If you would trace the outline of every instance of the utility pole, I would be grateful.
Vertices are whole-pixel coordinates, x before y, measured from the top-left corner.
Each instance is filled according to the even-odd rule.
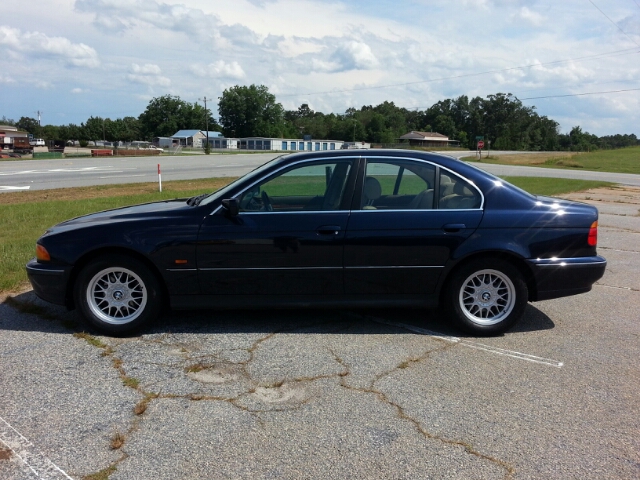
[[[42,134],[41,119],[41,115],[45,112],[38,111],[36,112],[38,116],[38,138],[42,138]]]
[[[204,96],[203,99],[198,99],[204,102],[205,107],[205,111],[206,131],[206,143],[205,154],[209,154],[210,150],[208,130],[208,119],[207,100],[208,100],[206,96]]]

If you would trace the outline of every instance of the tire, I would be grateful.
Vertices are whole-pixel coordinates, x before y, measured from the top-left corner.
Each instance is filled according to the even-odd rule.
[[[528,300],[528,291],[527,286],[520,272],[511,263],[498,259],[477,259],[463,266],[454,272],[445,295],[445,308],[452,322],[459,328],[469,333],[479,336],[497,335],[504,332],[513,326],[522,316]]]
[[[83,268],[78,277],[74,289],[74,301],[82,316],[93,326],[104,333],[114,335],[124,335],[135,331],[145,324],[158,318],[161,311],[161,286],[156,276],[141,262],[129,256],[117,254],[111,254],[97,258]]]

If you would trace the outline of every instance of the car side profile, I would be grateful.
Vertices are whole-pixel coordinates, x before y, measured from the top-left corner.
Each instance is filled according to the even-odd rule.
[[[78,309],[91,324],[108,334],[127,334],[158,318],[166,305],[176,309],[269,307],[433,307],[441,305],[455,326],[474,335],[494,335],[506,331],[523,315],[526,303],[588,292],[605,271],[607,261],[596,253],[598,209],[583,203],[531,195],[482,170],[450,157],[429,153],[399,150],[340,151],[285,154],[215,192],[194,197],[132,206],[83,216],[51,227],[37,242],[35,258],[27,264],[27,272],[36,294],[47,301]]]

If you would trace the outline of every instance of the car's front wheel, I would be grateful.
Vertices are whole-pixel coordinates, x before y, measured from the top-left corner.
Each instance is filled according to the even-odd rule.
[[[493,335],[501,333],[511,328],[516,321],[523,316],[528,297],[528,291],[527,286],[520,273],[513,265],[505,261],[497,259],[486,260],[478,259],[463,266],[453,274],[449,287],[445,293],[447,311],[453,323],[466,332],[476,335]]]
[[[77,279],[74,292],[74,301],[84,318],[92,325],[104,333],[118,335],[130,333],[158,317],[161,309],[160,294],[160,285],[155,275],[141,262],[128,256],[113,254],[97,258],[84,267]]]

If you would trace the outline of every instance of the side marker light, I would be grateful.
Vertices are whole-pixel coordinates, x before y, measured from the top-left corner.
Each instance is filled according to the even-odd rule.
[[[50,255],[46,249],[42,245],[38,244],[36,246],[36,257],[38,261],[50,261],[51,259]]]

